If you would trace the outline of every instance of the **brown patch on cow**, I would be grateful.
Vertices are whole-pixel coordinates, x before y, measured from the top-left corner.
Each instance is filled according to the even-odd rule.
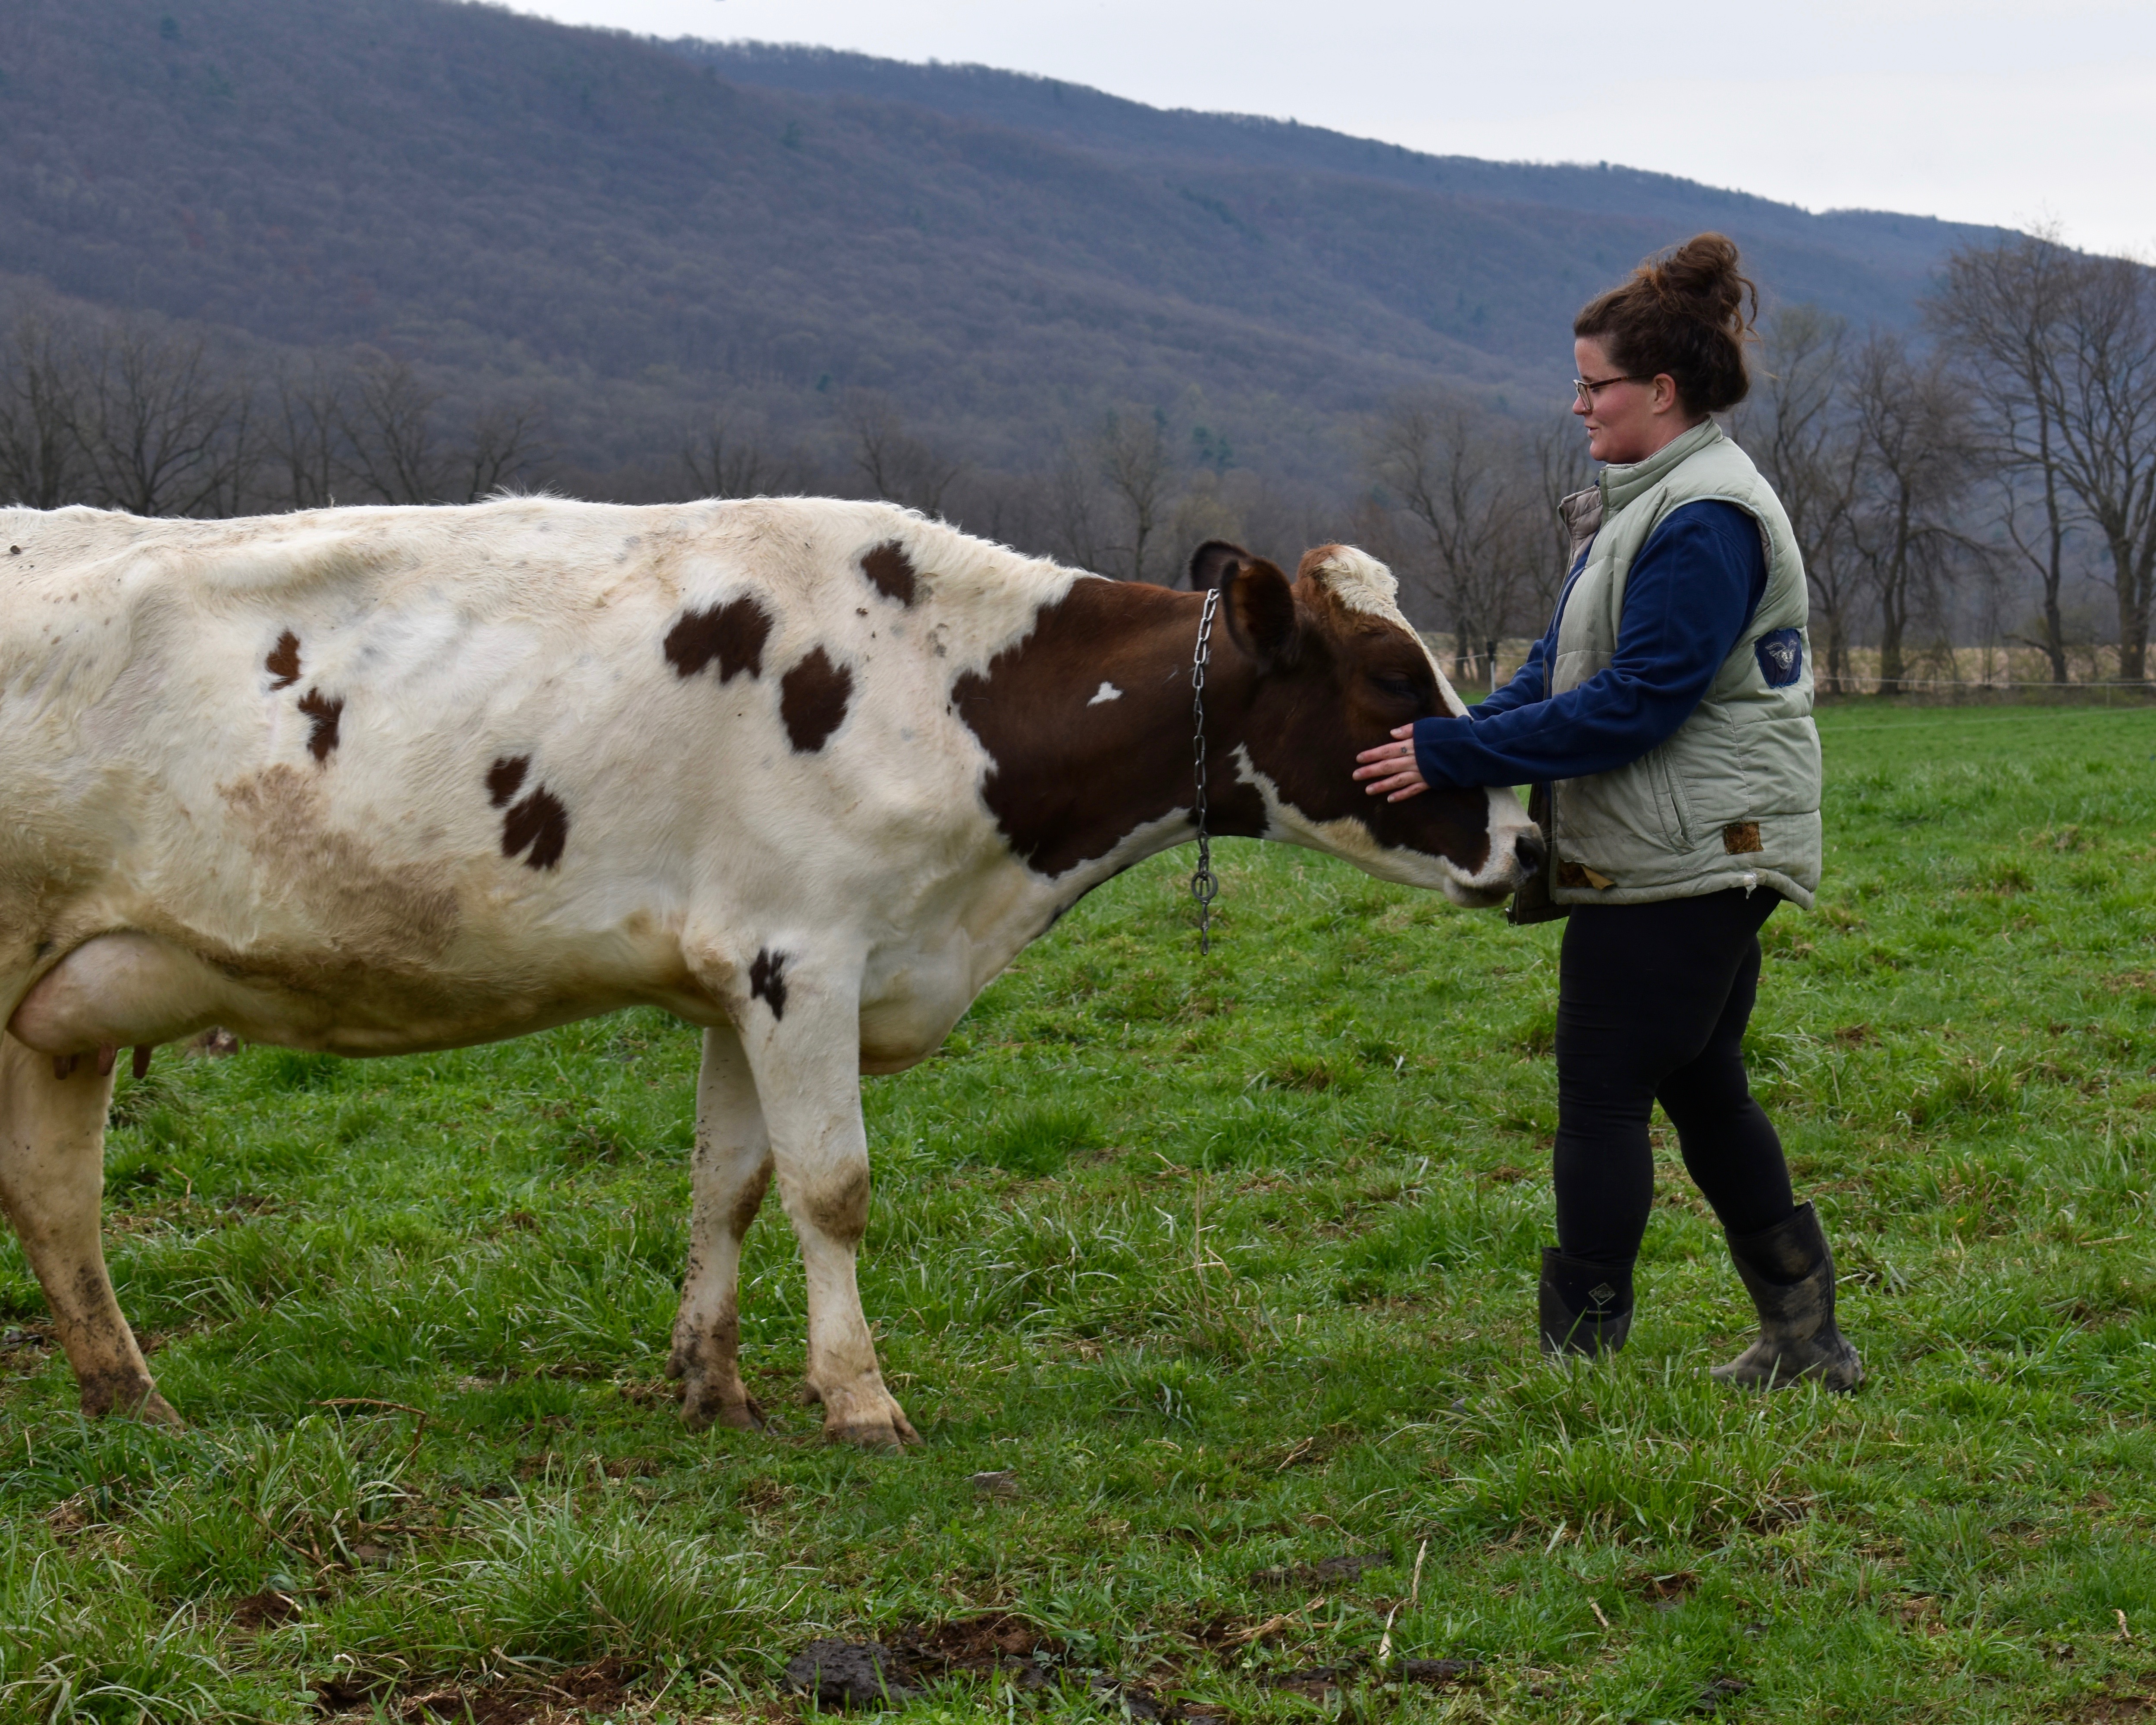
[[[565,848],[569,820],[564,805],[542,785],[509,809],[505,817],[501,845],[505,858],[527,852],[523,860],[533,870],[549,870],[558,865]]]
[[[325,950],[290,953],[272,951],[203,954],[236,975],[273,978],[309,992],[336,986],[368,971],[432,977],[433,963],[448,947],[458,923],[458,904],[445,869],[439,864],[384,864],[361,836],[328,825],[321,778],[281,763],[219,788],[259,870],[258,894],[269,901],[289,900],[305,907],[308,919],[323,927],[334,944]]]
[[[917,595],[918,578],[916,570],[901,544],[895,541],[880,544],[864,554],[860,562],[865,578],[885,597],[908,608],[913,604]]]
[[[273,691],[283,689],[296,682],[300,675],[300,644],[295,634],[288,629],[280,635],[264,662],[273,680],[270,686]]]
[[[751,999],[764,999],[770,1007],[774,1020],[783,1019],[788,992],[783,973],[788,955],[767,949],[759,949],[749,971]]]
[[[762,651],[773,629],[773,619],[757,598],[746,594],[718,606],[685,612],[665,636],[664,655],[681,678],[694,676],[716,660],[722,685],[743,670],[752,676],[761,675]]]
[[[1722,830],[1722,839],[1726,854],[1742,855],[1762,852],[1764,848],[1759,825],[1758,822],[1743,822],[1727,824]]]
[[[485,780],[491,804],[497,809],[507,806],[521,788],[530,766],[530,757],[498,757],[490,768]]]
[[[794,750],[808,754],[819,751],[846,716],[854,681],[850,668],[834,663],[820,645],[787,672],[781,682],[780,714]]]
[[[773,1162],[767,1158],[762,1166],[737,1192],[729,1221],[732,1238],[738,1242],[742,1240],[757,1217],[767,1194],[773,1172]]]
[[[1030,634],[993,659],[984,672],[963,674],[952,685],[952,706],[991,757],[982,795],[1014,853],[1034,870],[1051,877],[1107,855],[1137,828],[1190,806],[1194,795],[1188,736],[1191,706],[1188,671],[1201,601],[1153,587],[1081,578],[1058,602],[1041,608]],[[1265,809],[1254,790],[1237,783],[1224,724],[1208,750],[1213,830],[1253,836],[1262,829]],[[1249,675],[1216,643],[1212,696],[1234,695],[1223,703],[1224,714],[1247,699]],[[1126,691],[1123,699],[1089,706],[1104,678]]]
[[[324,762],[338,745],[341,716],[346,703],[342,696],[333,700],[325,697],[319,690],[311,689],[297,701],[298,710],[309,716],[312,726],[308,743],[309,751],[317,762]]]
[[[1051,877],[1106,855],[1137,829],[1192,807],[1190,664],[1203,599],[1140,583],[1082,579],[1037,614],[1032,631],[978,674],[962,675],[952,685],[952,706],[990,757],[982,796],[1014,851],[1034,870]],[[1215,627],[1207,692],[1209,824],[1214,834],[1258,837],[1266,829],[1266,807],[1256,787],[1244,782],[1235,756],[1242,746],[1285,801],[1315,824],[1354,819],[1380,844],[1442,855],[1471,873],[1487,861],[1489,802],[1484,791],[1439,788],[1398,805],[1367,797],[1352,778],[1357,751],[1384,742],[1394,726],[1434,711],[1435,682],[1421,644],[1401,626],[1341,608],[1324,590],[1298,582],[1290,588],[1301,639],[1292,663],[1265,670],[1225,627]],[[1123,699],[1088,706],[1104,678],[1123,691]],[[1387,681],[1430,691],[1427,701],[1388,692]]]
[[[865,1233],[871,1181],[866,1167],[854,1170],[837,1189],[807,1194],[803,1207],[809,1223],[837,1243],[849,1248],[857,1245]]]

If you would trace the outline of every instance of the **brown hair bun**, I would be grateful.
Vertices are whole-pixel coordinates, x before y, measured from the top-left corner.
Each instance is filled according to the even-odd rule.
[[[1625,282],[1593,300],[1574,320],[1574,336],[1601,340],[1615,365],[1629,376],[1671,375],[1684,407],[1697,413],[1718,413],[1735,405],[1749,392],[1745,348],[1758,309],[1757,287],[1742,272],[1736,244],[1719,233],[1705,233],[1642,263]]]

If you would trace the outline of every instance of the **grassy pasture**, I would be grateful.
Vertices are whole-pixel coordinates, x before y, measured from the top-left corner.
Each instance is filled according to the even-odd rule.
[[[1094,1668],[1236,1721],[1335,1718],[1342,1697],[1265,1679],[1377,1652],[1480,1661],[1472,1681],[1437,1687],[1344,1679],[1356,1719],[1593,1720],[2120,1720],[2156,1717],[2156,711],[1904,710],[1856,704],[1826,714],[1830,858],[1819,912],[1778,911],[1750,1047],[1755,1078],[1839,1250],[1845,1323],[1872,1375],[1856,1397],[1733,1395],[1705,1377],[1741,1344],[1747,1311],[1715,1229],[1668,1150],[1631,1347],[1613,1365],[1555,1370],[1532,1349],[1535,1249],[1548,1238],[1555,927],[1520,932],[1285,848],[1225,846],[1224,942],[1196,957],[1178,852],[1096,893],[989,991],[933,1062],[865,1090],[876,1186],[863,1284],[887,1368],[927,1445],[897,1460],[827,1450],[787,1394],[803,1348],[798,1263],[774,1203],[745,1266],[744,1357],[775,1434],[685,1435],[658,1382],[684,1250],[695,1039],[660,1015],[632,1013],[495,1048],[361,1065],[262,1048],[121,1079],[108,1156],[108,1245],[125,1302],[189,1432],[82,1422],[13,1238],[0,1250],[0,1720],[454,1717],[777,1717],[776,1673],[803,1644],[1017,1612],[1066,1649],[1050,1687],[957,1680],[910,1704],[912,1718],[1105,1717],[1081,1673]],[[1383,1559],[1358,1576],[1255,1574],[1348,1553]],[[1008,1470],[1016,1496],[970,1482]]]

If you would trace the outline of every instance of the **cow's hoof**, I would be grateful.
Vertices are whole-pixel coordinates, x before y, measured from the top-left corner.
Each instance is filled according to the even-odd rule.
[[[704,1401],[694,1397],[685,1398],[682,1413],[683,1422],[691,1432],[700,1432],[715,1426],[759,1433],[768,1430],[767,1420],[759,1404],[744,1393],[734,1398]]]
[[[116,1388],[107,1385],[84,1385],[80,1401],[81,1414],[89,1418],[118,1416],[177,1430],[185,1430],[185,1422],[153,1384],[145,1381]]]
[[[826,1425],[824,1435],[828,1442],[844,1445],[873,1453],[896,1454],[907,1446],[921,1445],[922,1440],[901,1412],[894,1407],[887,1420],[860,1422],[846,1425]]]

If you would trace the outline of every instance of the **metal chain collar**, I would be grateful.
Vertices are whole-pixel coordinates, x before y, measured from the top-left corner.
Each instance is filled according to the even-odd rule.
[[[1194,809],[1199,850],[1198,865],[1191,878],[1190,891],[1197,905],[1201,954],[1209,954],[1210,906],[1220,888],[1211,865],[1208,820],[1208,779],[1204,704],[1204,691],[1210,651],[1209,637],[1220,597],[1218,588],[1206,591],[1189,676],[1194,691],[1194,735],[1193,752],[1195,793]]]

